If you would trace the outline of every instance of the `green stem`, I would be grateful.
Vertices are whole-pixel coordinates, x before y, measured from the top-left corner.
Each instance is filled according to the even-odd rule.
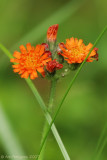
[[[51,88],[50,93],[48,107],[48,109],[51,113],[53,106],[54,97],[55,93],[56,85],[57,80],[52,80],[51,83]],[[48,124],[46,120],[45,122],[43,132],[41,143],[42,144],[45,136],[47,132],[48,126]],[[46,142],[46,140],[43,148],[42,148],[41,154],[37,154],[40,156],[36,159],[43,160],[45,148]],[[41,148],[41,146],[39,147]],[[41,150],[41,149],[40,149],[40,150]]]
[[[100,137],[99,138],[98,143],[96,148],[96,152],[94,153],[97,153],[102,141],[103,141],[103,138],[107,129],[107,122],[106,125],[105,125]]]
[[[35,96],[38,101],[38,103],[39,103],[41,107],[44,112],[44,114],[50,126],[52,119],[50,115],[47,110],[47,107],[46,107],[44,102],[38,92],[31,80],[28,78],[29,79],[25,79],[27,83],[31,89]],[[56,128],[54,124],[52,125],[51,126],[51,127],[53,134],[55,137],[61,151],[65,159],[66,160],[70,160],[69,156],[66,150],[62,141]],[[45,141],[46,139],[48,137],[45,137]],[[44,144],[44,141],[41,143]]]
[[[9,58],[13,58],[12,54],[6,49],[8,48],[6,48],[1,44],[0,43],[0,48]]]
[[[51,113],[53,106],[54,98],[56,87],[57,80],[56,79],[52,79],[54,80],[51,80],[51,88],[49,100],[48,109]]]
[[[106,31],[107,29],[107,25],[100,34],[94,44],[89,53],[86,57],[82,64],[80,66],[75,75],[70,83],[70,84],[66,92],[65,93],[65,94],[62,99],[57,109],[57,110],[54,115],[50,125],[45,136],[44,140],[42,144],[42,148],[43,147],[46,139],[47,139],[47,137],[52,126],[60,110],[62,105],[70,90],[76,79],[79,74],[87,59],[90,54],[96,45],[99,41]],[[42,149],[41,147],[41,151]]]
[[[29,79],[25,79],[28,85],[32,91],[38,102],[43,111],[46,118],[50,126],[52,119],[49,113],[48,112],[47,108],[43,100],[39,94],[37,90],[32,81],[28,78]],[[53,124],[51,128],[51,129],[56,140],[58,144],[63,156],[64,156],[65,160],[70,160],[69,156],[62,141],[56,128],[54,124]],[[12,58],[13,57],[9,51],[1,44],[0,45],[0,49],[10,58]]]
[[[41,149],[41,145],[42,143],[48,128],[48,124],[46,120],[44,125],[42,137],[40,147]],[[46,143],[46,140],[42,149],[41,154],[38,154],[38,156],[36,160],[39,159],[39,160],[43,160],[44,159],[44,155]]]

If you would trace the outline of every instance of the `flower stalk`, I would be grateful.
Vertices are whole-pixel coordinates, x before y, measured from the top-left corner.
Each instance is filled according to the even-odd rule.
[[[43,100],[37,90],[35,86],[31,80],[30,78],[24,80],[27,82],[27,83],[29,87],[33,93],[39,104],[42,110],[43,111],[47,121],[50,126],[52,119],[49,113],[48,114],[48,110]],[[69,156],[63,143],[57,130],[54,124],[51,126],[51,128],[52,132],[57,142],[60,149],[65,160],[70,160]],[[9,58],[13,58],[13,57],[9,51],[1,44],[0,43],[0,48]]]
[[[50,125],[52,121],[52,119],[49,113],[48,112],[47,108],[44,102],[38,92],[32,81],[28,78],[27,80],[26,78],[26,81],[28,85],[34,94],[34,95],[38,101],[38,103],[39,103],[41,107],[44,112],[44,114],[47,120],[49,125]],[[62,141],[56,128],[54,124],[52,125],[51,125],[51,129],[56,140],[58,144],[63,156],[64,156],[65,160],[70,160],[69,156]],[[45,141],[44,140],[43,140],[42,144],[44,144]],[[41,145],[41,150],[43,146],[43,145]],[[45,137],[45,140],[46,140],[47,137]]]
[[[48,111],[51,113],[52,112],[54,99],[56,87],[57,80],[55,79],[53,80],[51,80],[51,86],[49,100],[48,107]],[[43,130],[43,134],[42,137],[41,144],[40,148],[42,148],[42,144],[45,136],[47,132],[48,126],[49,126],[46,120],[45,122]],[[40,158],[39,155],[37,159],[42,160],[43,160],[45,148],[46,142],[45,140],[45,143],[41,153]]]

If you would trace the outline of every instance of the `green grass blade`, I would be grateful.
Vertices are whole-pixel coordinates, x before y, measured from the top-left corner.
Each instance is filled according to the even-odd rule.
[[[50,115],[47,110],[47,108],[44,102],[38,92],[31,80],[29,79],[30,78],[26,79],[26,81],[28,85],[31,89],[35,96],[38,101],[38,103],[39,103],[41,107],[44,112],[46,118],[49,124],[50,125],[52,121],[52,119]],[[63,156],[64,156],[65,160],[70,160],[69,156],[66,150],[62,141],[56,128],[54,124],[52,126],[51,124],[51,129],[55,138],[56,138],[56,140],[59,146]],[[43,145],[44,144],[44,140],[43,139],[42,143]],[[44,136],[45,140],[46,140],[46,139]],[[43,147],[42,145],[40,146]]]
[[[1,44],[0,43],[0,47],[3,52],[10,58],[13,58],[12,54]]]
[[[28,85],[32,91],[38,102],[40,106],[43,111],[46,118],[50,126],[52,119],[49,113],[48,112],[47,108],[44,102],[38,92],[35,86],[32,81],[28,78],[29,79],[25,79]],[[56,128],[54,124],[53,124],[51,128],[51,129],[56,140],[58,144],[63,156],[64,156],[65,160],[70,160],[69,156],[62,141]],[[7,50],[1,43],[0,45],[0,49],[3,51],[7,51]],[[11,57],[11,53],[9,52],[5,53],[7,52],[3,52],[10,58]]]
[[[44,139],[44,137],[47,131],[49,124],[48,125],[47,121],[46,119],[43,127],[43,129],[41,141],[41,145],[42,143],[42,142]],[[40,157],[38,153],[38,155],[37,159],[42,160],[44,159],[45,152],[46,144],[47,141],[46,140],[42,150]]]
[[[101,146],[94,160],[99,160],[102,152],[107,143],[107,135]]]
[[[100,146],[102,142],[104,137],[107,130],[107,122],[106,125],[105,125],[100,137],[99,138],[98,143],[96,147],[96,152],[94,153],[97,153]]]
[[[107,131],[107,123],[106,123],[103,129],[100,137],[99,138],[96,148],[95,153],[92,159],[92,160],[96,160],[99,159],[100,156],[107,142],[107,135],[106,137]]]
[[[70,84],[66,92],[65,93],[65,94],[62,99],[59,105],[57,110],[54,115],[51,123],[44,138],[44,140],[42,144],[40,149],[39,154],[41,153],[43,147],[48,135],[52,125],[54,122],[60,110],[62,105],[70,90],[76,79],[84,65],[87,59],[91,52],[99,41],[104,34],[107,30],[107,25],[102,32],[100,34],[94,44],[89,53],[86,57],[85,59],[77,71]]]
[[[26,156],[26,155],[22,149],[21,145],[20,145],[18,140],[14,132],[13,131],[12,126],[11,126],[7,117],[3,109],[3,106],[1,104],[0,102],[0,138],[3,145],[7,153],[7,156],[8,156],[12,157],[10,158],[9,159],[14,160],[13,154],[15,156],[19,156],[19,160],[21,156]],[[4,157],[3,159],[7,159],[7,158]],[[22,159],[25,160],[25,158]],[[5,156],[6,156],[6,155],[2,155]]]

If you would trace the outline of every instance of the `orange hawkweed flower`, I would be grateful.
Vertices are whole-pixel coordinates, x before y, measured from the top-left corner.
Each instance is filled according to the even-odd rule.
[[[65,43],[61,43],[59,44],[59,48],[60,48],[62,52],[57,54],[61,54],[64,58],[69,64],[76,63],[82,63],[88,54],[93,45],[90,43],[86,46],[83,42],[83,40],[81,39],[78,40],[77,38],[73,38],[73,37],[69,39],[66,39],[66,43],[64,44]],[[94,60],[98,60],[98,55],[97,50],[99,49],[94,48],[87,59],[87,62],[92,62]]]
[[[50,26],[47,31],[47,40],[50,41],[56,41],[58,28],[58,24],[57,24]]]
[[[16,58],[12,58],[10,61],[16,64],[11,66],[15,69],[12,71],[20,73],[21,74],[21,78],[28,78],[30,74],[30,78],[32,79],[35,79],[37,76],[38,78],[38,76],[37,72],[41,73],[44,77],[44,65],[48,64],[46,63],[52,60],[51,59],[46,52],[46,55],[45,52],[45,47],[42,45],[38,45],[35,47],[31,46],[31,44],[29,43],[26,45],[27,49],[22,45],[21,44],[20,49],[21,53],[17,51],[15,51],[13,55]]]

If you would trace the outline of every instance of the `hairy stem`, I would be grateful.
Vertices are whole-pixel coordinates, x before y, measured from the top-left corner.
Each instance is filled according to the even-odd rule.
[[[49,99],[48,108],[49,112],[52,112],[53,105],[55,92],[57,80],[51,80],[51,87]],[[43,135],[42,136],[41,145],[42,145],[44,139],[47,132],[48,126],[49,126],[46,120],[45,122],[43,130]],[[44,146],[42,149],[41,154],[37,154],[39,155],[37,159],[42,160],[43,160],[44,154],[46,144],[46,140]],[[39,147],[41,148],[42,146]]]

